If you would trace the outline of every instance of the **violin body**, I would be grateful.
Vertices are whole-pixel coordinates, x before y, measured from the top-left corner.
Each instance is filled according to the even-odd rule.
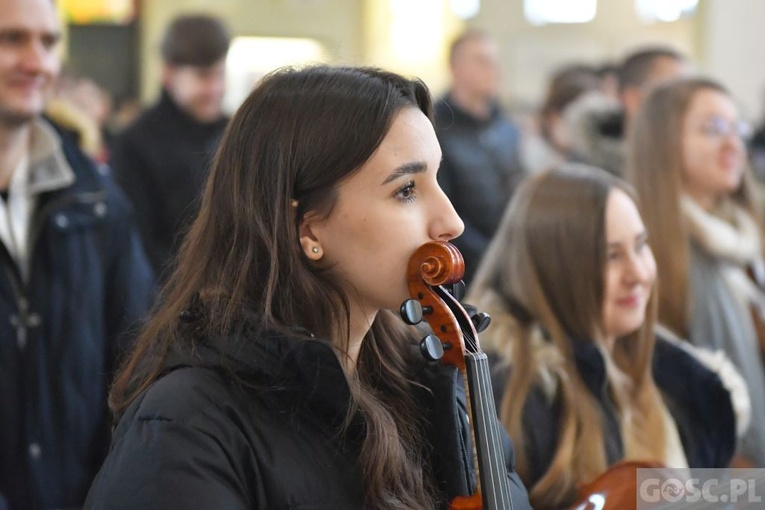
[[[464,262],[457,248],[446,242],[428,242],[417,249],[410,259],[407,276],[411,299],[406,301],[401,308],[402,318],[411,325],[423,319],[429,324],[434,334],[426,337],[421,345],[424,355],[431,360],[439,359],[442,364],[456,366],[461,372],[467,384],[466,391],[469,404],[471,426],[478,463],[478,472],[481,488],[469,496],[455,498],[450,504],[450,510],[513,510],[509,479],[505,463],[499,424],[494,403],[487,356],[481,351],[477,332],[473,321],[454,295],[454,288],[450,291],[446,286],[460,284],[464,271]],[[480,314],[484,326],[488,324],[488,315]],[[434,350],[434,337],[439,348]]]
[[[642,461],[622,461],[612,466],[594,480],[579,487],[577,493],[577,501],[569,510],[635,510],[637,505],[637,469],[644,468],[664,468],[663,464],[654,462]]]

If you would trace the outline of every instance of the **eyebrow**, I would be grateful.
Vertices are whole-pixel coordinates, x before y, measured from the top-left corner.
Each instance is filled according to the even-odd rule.
[[[24,27],[8,26],[0,27],[0,34],[5,36],[10,35],[28,37],[33,38],[38,36],[42,38],[50,39],[55,43],[59,42],[63,37],[63,33],[58,30],[46,30],[36,33]]]
[[[383,181],[382,185],[387,184],[403,176],[413,174],[422,173],[427,170],[427,166],[425,162],[420,161],[416,161],[403,164],[397,168]]]

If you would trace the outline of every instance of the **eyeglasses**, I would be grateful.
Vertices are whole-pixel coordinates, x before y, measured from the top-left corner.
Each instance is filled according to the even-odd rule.
[[[748,122],[740,120],[731,121],[719,116],[714,115],[707,118],[699,127],[699,132],[704,135],[716,138],[722,138],[734,135],[743,140],[748,140],[752,134],[752,127]]]

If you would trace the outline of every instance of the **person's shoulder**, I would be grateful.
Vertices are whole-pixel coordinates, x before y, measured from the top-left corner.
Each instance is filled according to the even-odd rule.
[[[157,134],[167,129],[158,102],[147,107],[136,116],[134,120],[125,127],[115,138],[115,143],[119,146],[135,144],[140,144],[146,141],[152,141],[156,139]]]
[[[259,400],[255,394],[245,392],[218,369],[202,367],[182,367],[171,371],[154,382],[132,402],[120,417],[113,440],[120,441],[126,438],[130,441],[136,441],[137,431],[158,427],[184,435],[191,434],[203,437],[213,437],[226,436],[228,448],[236,448],[247,443],[247,439],[255,429],[272,430],[267,418],[268,413],[259,407]]]
[[[722,351],[712,351],[692,345],[681,339],[665,328],[657,327],[652,371],[657,387],[672,403],[672,407],[676,413],[682,411],[699,427],[705,427],[711,431],[722,429],[722,435],[741,435],[748,425],[750,417],[750,401],[746,384],[736,368]]]
[[[683,340],[667,329],[662,327],[657,327],[655,331],[656,342],[654,348],[653,371],[658,383],[665,382],[675,382],[679,386],[685,386],[689,383],[705,385],[719,380],[719,377],[705,361],[707,355],[710,351],[694,346]]]
[[[136,420],[169,420],[182,423],[191,421],[199,415],[204,414],[234,400],[233,396],[225,379],[218,371],[209,368],[193,367],[182,367],[171,371],[153,383],[135,403],[134,415]]]
[[[127,407],[113,433],[110,452],[91,488],[85,508],[249,508],[248,497],[258,480],[257,467],[247,431],[248,421],[233,411],[223,378],[213,370],[194,367],[183,367],[172,371],[157,380]]]
[[[492,107],[489,124],[502,130],[507,134],[508,133],[515,137],[519,136],[521,131],[520,126],[508,110],[505,109],[501,103],[495,102]]]
[[[721,392],[725,389],[720,375],[710,363],[715,355],[710,351],[694,346],[675,336],[669,331],[660,327],[656,332],[656,341],[654,349],[652,373],[657,386],[660,390],[672,398],[682,400],[689,405],[702,405],[710,400],[702,396]]]

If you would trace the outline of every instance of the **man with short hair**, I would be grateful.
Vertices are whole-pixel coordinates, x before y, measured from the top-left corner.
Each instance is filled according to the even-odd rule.
[[[129,203],[113,180],[99,172],[93,162],[79,149],[75,138],[41,116],[60,68],[57,45],[61,36],[61,26],[53,0],[0,0],[0,509],[25,510],[81,507],[91,482],[108,450],[111,422],[107,405],[109,379],[125,341],[124,333],[148,311],[153,283],[151,271],[142,249]]]
[[[666,81],[686,75],[691,72],[691,66],[683,55],[671,48],[662,46],[651,46],[641,48],[632,52],[624,58],[618,69],[618,101],[601,93],[590,93],[584,94],[566,108],[563,115],[567,126],[567,130],[571,135],[571,150],[574,160],[602,168],[618,176],[623,173],[626,141],[631,124],[643,100],[652,88]]]
[[[452,242],[461,252],[465,261],[465,284],[469,283],[499,223],[500,219],[514,189],[525,174],[520,164],[520,131],[505,114],[498,103],[500,76],[497,44],[487,35],[478,31],[467,31],[452,43],[449,60],[451,76],[450,90],[435,104],[436,132],[444,155],[439,173],[439,182],[465,224],[464,233]]]
[[[161,97],[156,105],[145,112],[115,141],[112,161],[118,181],[135,205],[143,240],[152,265],[157,274],[166,277],[184,232],[196,214],[209,163],[228,120],[221,109],[225,88],[225,59],[231,38],[221,20],[205,15],[184,15],[174,19],[167,28],[161,47],[163,61]]]
[[[628,126],[639,108],[643,100],[653,87],[672,79],[687,75],[691,70],[687,61],[680,53],[669,47],[658,46],[643,48],[632,53],[625,58],[620,67],[618,72],[619,96],[625,112],[625,121]]]

